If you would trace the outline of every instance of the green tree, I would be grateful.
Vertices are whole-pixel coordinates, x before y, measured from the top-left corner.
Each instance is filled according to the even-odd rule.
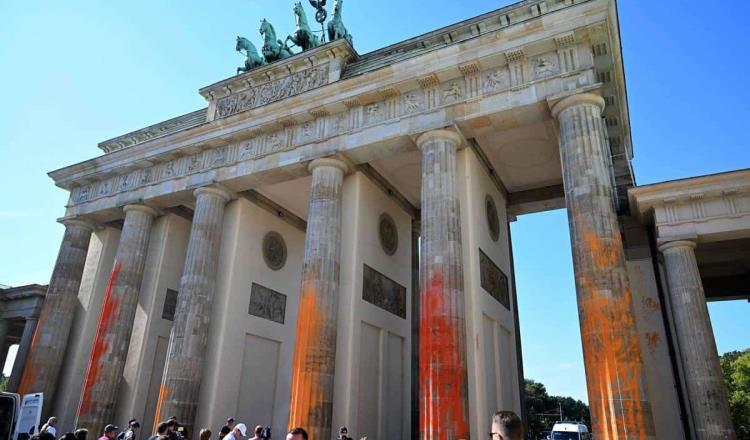
[[[580,421],[590,427],[590,417],[588,405],[581,401],[570,397],[556,396],[550,396],[547,392],[546,388],[542,383],[527,379],[525,381],[525,402],[527,414],[529,431],[529,437],[534,439],[542,437],[543,431],[551,429],[555,422],[560,419],[560,412],[562,409],[562,415],[565,420],[574,421]]]
[[[8,379],[8,377],[7,377],[1,373],[0,374],[0,392],[5,391],[6,391]]]
[[[720,357],[720,361],[727,390],[731,414],[738,440],[750,440],[750,348],[743,351],[735,351],[726,353]]]

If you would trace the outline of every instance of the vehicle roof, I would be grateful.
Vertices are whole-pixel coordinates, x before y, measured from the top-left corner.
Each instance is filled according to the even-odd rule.
[[[588,432],[586,425],[578,422],[557,422],[553,427],[552,431],[565,432]]]

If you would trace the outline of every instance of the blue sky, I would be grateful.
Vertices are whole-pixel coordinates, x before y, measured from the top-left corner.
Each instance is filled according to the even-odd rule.
[[[54,220],[63,214],[67,194],[53,185],[46,172],[99,155],[98,142],[205,106],[197,89],[232,75],[243,59],[234,50],[235,36],[243,35],[258,43],[258,22],[265,17],[275,25],[280,34],[292,30],[291,0],[177,1],[146,1],[112,2],[90,1],[52,2],[6,0],[0,1],[0,81],[4,103],[0,111],[0,195],[0,284],[17,285],[48,282],[63,230]],[[621,0],[620,16],[635,154],[634,167],[639,184],[750,167],[746,131],[750,113],[750,95],[743,83],[748,72],[746,22],[750,7],[741,0],[715,2],[666,0],[655,2]],[[544,382],[551,392],[586,399],[566,214],[556,211],[521,218],[512,225],[526,376]],[[348,0],[344,7],[344,20],[355,37],[356,48],[361,54],[512,3],[498,0],[367,2]],[[750,303],[733,302],[709,305],[720,352],[750,347]]]

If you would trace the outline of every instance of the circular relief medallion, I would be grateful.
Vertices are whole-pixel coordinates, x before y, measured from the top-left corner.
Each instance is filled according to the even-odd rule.
[[[380,215],[379,224],[379,237],[381,245],[385,253],[389,256],[395,254],[398,247],[398,234],[396,225],[390,214],[384,213]]]
[[[274,270],[280,270],[285,264],[287,256],[287,249],[284,241],[281,235],[277,232],[271,231],[266,234],[263,240],[262,248],[263,252],[263,257],[268,267]]]
[[[497,210],[495,203],[493,199],[490,195],[487,195],[485,202],[486,213],[487,223],[489,231],[490,236],[493,241],[497,241],[499,238],[499,228],[500,228],[498,215]]]

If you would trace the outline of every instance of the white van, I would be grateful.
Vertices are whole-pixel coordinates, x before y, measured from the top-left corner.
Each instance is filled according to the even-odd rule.
[[[0,439],[12,439],[14,435],[17,421],[20,410],[20,398],[17,394],[0,392]]]
[[[43,393],[26,394],[22,397],[17,394],[13,393],[0,392],[0,439],[24,440],[28,440],[32,435],[36,434],[39,427],[43,401]]]
[[[574,422],[559,422],[554,425],[550,436],[551,440],[590,440],[590,434],[585,424]]]

